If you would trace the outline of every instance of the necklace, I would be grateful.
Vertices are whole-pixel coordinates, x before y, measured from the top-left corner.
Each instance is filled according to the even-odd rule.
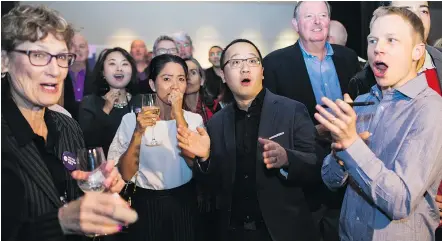
[[[131,98],[131,94],[129,93],[127,93],[126,96],[126,100],[122,102],[114,103],[113,107],[114,105],[114,109],[115,108],[121,109],[127,106],[128,104],[128,100],[132,99]]]

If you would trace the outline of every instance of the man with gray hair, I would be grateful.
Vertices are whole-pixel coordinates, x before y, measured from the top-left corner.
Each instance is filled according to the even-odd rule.
[[[299,101],[305,105],[312,119],[315,112],[315,106],[322,103],[321,97],[327,97],[333,100],[342,99],[347,90],[348,82],[360,70],[357,54],[352,50],[343,46],[328,43],[327,38],[329,30],[331,9],[327,2],[299,1],[295,7],[292,22],[293,27],[300,37],[297,43],[282,49],[276,50],[265,57],[263,61],[264,70],[264,86],[274,93]],[[311,210],[322,233],[323,239],[327,241],[338,240],[338,220],[343,197],[343,191],[334,193],[328,190],[323,183],[319,183],[315,186],[304,190],[308,199]],[[324,156],[330,152],[330,141],[321,125],[317,125],[318,135],[317,139],[318,149],[318,157],[322,160]]]
[[[164,54],[170,54],[180,56],[178,46],[174,39],[168,36],[164,35],[162,35],[157,38],[154,43],[153,50],[153,57],[155,57]]]
[[[194,50],[192,40],[189,35],[185,32],[183,31],[179,31],[181,32],[174,33],[172,36],[179,47],[180,55],[183,59],[185,59],[193,57],[193,52]]]

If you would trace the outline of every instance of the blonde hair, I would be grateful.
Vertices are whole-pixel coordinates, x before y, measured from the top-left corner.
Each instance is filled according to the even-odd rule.
[[[371,29],[374,22],[379,18],[385,16],[392,15],[396,15],[401,17],[407,22],[411,25],[413,30],[416,34],[420,41],[424,42],[425,41],[424,34],[424,28],[423,24],[421,20],[416,14],[404,7],[383,6],[378,8],[374,11],[373,16],[370,23],[370,29]]]
[[[70,46],[71,40],[74,34],[74,30],[70,24],[56,11],[44,6],[38,6],[22,5],[14,8],[8,13],[1,18],[1,49],[9,52],[15,49],[17,45],[27,41],[34,42],[44,39],[47,35],[51,33],[59,40],[63,40],[66,42],[68,49]]]

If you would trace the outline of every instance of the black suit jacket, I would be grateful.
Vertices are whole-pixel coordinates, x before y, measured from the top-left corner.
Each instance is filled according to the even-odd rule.
[[[263,163],[262,149],[257,141],[256,192],[264,221],[274,241],[289,241],[298,240],[313,241],[318,240],[317,232],[307,203],[305,199],[302,187],[320,180],[320,167],[317,162],[314,137],[315,129],[304,105],[298,102],[274,94],[267,90],[263,104],[258,136],[266,138],[284,131],[284,135],[272,139],[286,149],[290,165],[286,170],[288,174],[287,178],[280,174],[280,169],[274,169],[268,170]],[[235,182],[236,156],[234,104],[230,104],[214,115],[207,125],[207,129],[211,139],[211,152],[210,163],[206,174],[195,165],[195,178],[201,178],[211,182],[211,187],[216,188],[217,198],[217,207],[220,212],[219,223],[222,236],[230,226],[231,207],[233,186]]]
[[[263,82],[266,87],[274,93],[280,95],[296,100],[306,105],[308,111],[314,123],[317,123],[314,117],[316,101],[300,46],[298,42],[293,45],[275,51],[267,55],[263,60],[264,74],[264,78]],[[360,70],[357,54],[352,50],[346,47],[332,44],[334,53],[332,57],[339,80],[342,93],[347,93],[349,80]]]
[[[58,192],[53,182],[51,175],[34,142],[25,143],[15,132],[16,130],[11,129],[9,123],[17,121],[2,110],[1,123],[2,132],[1,161],[2,183],[2,240],[16,240],[24,241],[33,240],[37,241],[46,240],[82,240],[81,236],[72,236],[68,237],[63,235],[58,220],[58,210],[62,205]],[[68,151],[74,154],[80,148],[84,147],[83,137],[78,123],[71,118],[63,114],[46,109],[52,117],[56,126],[58,133],[58,141],[55,145],[55,153],[60,160],[64,151]],[[67,184],[67,192],[69,199],[75,199],[80,196],[81,192],[77,185],[76,181],[70,179]]]

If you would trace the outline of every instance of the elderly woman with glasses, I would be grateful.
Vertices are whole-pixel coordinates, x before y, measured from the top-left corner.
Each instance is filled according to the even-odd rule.
[[[68,51],[71,37],[74,33],[72,27],[56,12],[45,7],[36,7],[23,5],[13,9],[1,18],[2,90],[2,108],[1,112],[2,132],[1,162],[2,182],[2,207],[7,207],[2,210],[2,240],[81,240],[83,234],[110,234],[120,231],[122,226],[135,221],[137,217],[136,213],[128,207],[124,200],[110,192],[120,192],[124,183],[112,160],[102,167],[107,192],[82,194],[74,179],[86,179],[89,173],[75,171],[75,153],[84,146],[82,132],[77,122],[65,115],[47,109],[59,100],[63,87],[63,82],[68,72],[68,68],[74,61],[76,56]],[[74,162],[63,162],[68,159]]]

